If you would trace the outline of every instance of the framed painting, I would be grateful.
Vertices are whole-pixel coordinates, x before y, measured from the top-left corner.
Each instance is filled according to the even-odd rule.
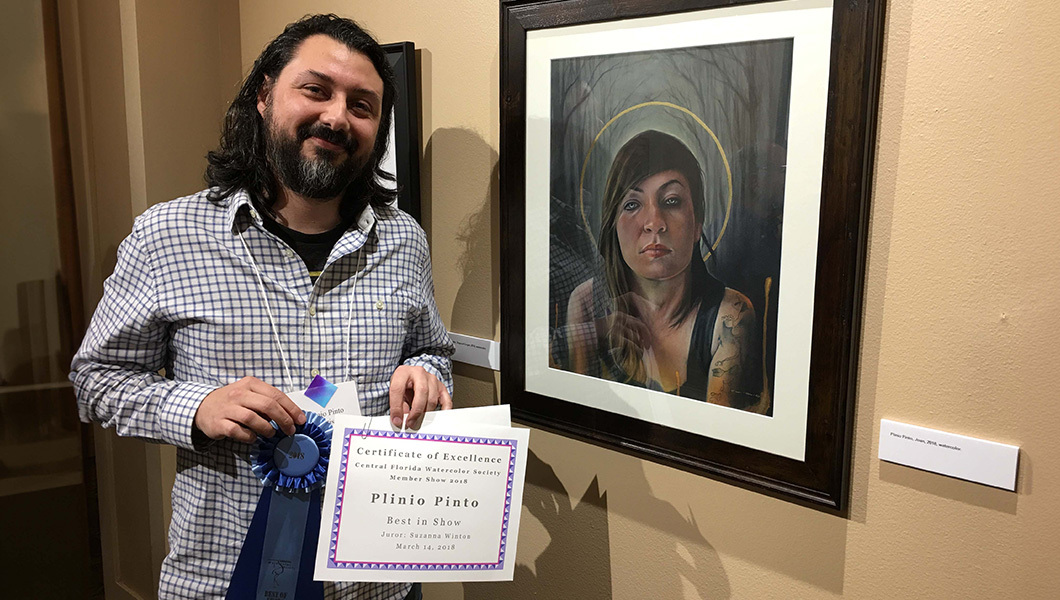
[[[851,0],[787,0],[771,2],[692,0],[553,0],[548,2],[508,0],[501,3],[501,96],[502,398],[520,421],[831,512],[846,514],[862,286],[883,19],[882,2]]]
[[[419,167],[420,147],[419,140],[420,120],[415,47],[412,42],[398,42],[382,45],[394,71],[397,87],[397,92],[390,125],[388,151],[381,166],[386,171],[394,175],[396,180],[390,186],[398,192],[397,204],[399,208],[413,216],[419,222],[421,218],[420,205],[420,176]]]

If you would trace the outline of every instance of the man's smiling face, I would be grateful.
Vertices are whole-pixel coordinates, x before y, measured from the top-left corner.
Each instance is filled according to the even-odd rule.
[[[382,108],[383,82],[371,61],[361,53],[326,35],[314,35],[305,40],[275,80],[268,79],[259,94],[257,107],[265,122],[269,160],[281,183],[295,193],[311,198],[328,199],[338,196],[363,168],[371,156],[379,129]]]

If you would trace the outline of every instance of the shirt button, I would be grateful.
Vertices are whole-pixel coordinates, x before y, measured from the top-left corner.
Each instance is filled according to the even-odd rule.
[[[377,300],[375,304],[375,308],[378,310],[382,310],[384,306],[384,304],[382,300]]]
[[[250,215],[252,219],[257,220],[259,219],[259,216],[256,210],[252,209],[250,209],[249,214]]]
[[[311,373],[314,377],[320,374],[320,373],[319,369],[313,368],[310,373]]]
[[[288,258],[293,258],[294,254],[295,253],[289,248],[284,250],[284,255]]]
[[[310,316],[315,316],[317,311],[316,312],[316,308],[314,305],[310,305],[308,312]]]

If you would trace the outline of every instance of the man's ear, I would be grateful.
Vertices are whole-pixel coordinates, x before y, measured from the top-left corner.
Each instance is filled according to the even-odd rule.
[[[259,89],[257,96],[257,108],[260,116],[264,119],[264,113],[268,102],[268,98],[272,91],[272,88],[274,84],[274,80],[266,75],[263,83]]]

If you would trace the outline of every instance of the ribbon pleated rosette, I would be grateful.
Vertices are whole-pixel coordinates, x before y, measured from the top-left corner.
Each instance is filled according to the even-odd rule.
[[[323,486],[326,476],[328,461],[330,454],[332,425],[322,417],[312,412],[306,412],[306,423],[298,428],[293,436],[286,436],[277,428],[277,434],[269,438],[258,437],[255,460],[251,468],[266,487],[271,486],[280,491],[308,493]]]
[[[233,575],[226,599],[323,599],[323,585],[312,579],[314,558],[321,517],[321,489],[325,481],[331,446],[332,426],[322,416],[306,411],[306,424],[297,427],[294,434],[289,436],[274,426],[275,434],[268,438],[259,436],[254,451],[252,468],[264,486]]]

